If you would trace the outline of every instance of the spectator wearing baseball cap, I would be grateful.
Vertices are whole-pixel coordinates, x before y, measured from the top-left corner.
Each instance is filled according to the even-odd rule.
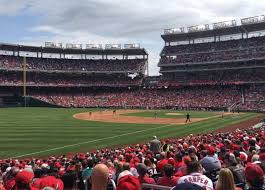
[[[246,180],[249,187],[249,189],[247,190],[264,190],[263,186],[264,184],[264,173],[260,166],[256,164],[250,164],[246,166],[245,170]]]
[[[15,181],[16,181],[15,189],[18,190],[36,190],[36,188],[32,187],[31,184],[34,177],[34,174],[32,172],[25,170],[24,170],[20,172],[16,175]]]
[[[139,176],[138,177],[140,184],[144,183],[151,184],[155,184],[155,182],[153,178],[149,177],[148,172],[146,165],[145,165],[141,163],[139,165],[138,163],[137,169],[136,167]]]
[[[138,178],[134,177],[132,173],[130,171],[126,170],[122,172],[121,172],[118,178],[117,186],[117,190],[140,190],[140,183]]]
[[[170,164],[166,164],[163,168],[163,172],[162,170],[163,176],[158,179],[157,184],[160,185],[174,187],[177,183],[179,179],[180,178],[173,175],[174,173],[174,167]]]
[[[211,146],[209,146],[207,150],[207,156],[203,158],[200,162],[202,166],[206,171],[207,172],[213,171],[216,170],[221,169],[221,163],[216,154],[215,155],[216,150],[215,147]]]
[[[39,189],[44,189],[42,188],[48,187],[58,190],[64,190],[64,185],[62,181],[63,180],[58,179],[53,176],[45,176],[47,177],[43,177],[40,182],[39,187]]]
[[[178,184],[172,189],[170,190],[204,190],[201,186],[191,183],[180,183],[182,184]]]

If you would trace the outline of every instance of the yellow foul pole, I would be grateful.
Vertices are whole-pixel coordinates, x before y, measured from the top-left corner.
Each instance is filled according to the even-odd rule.
[[[26,89],[27,91],[26,86],[27,88],[26,83],[26,57],[23,57],[23,89],[24,103],[24,107],[26,107],[26,96],[27,94]]]

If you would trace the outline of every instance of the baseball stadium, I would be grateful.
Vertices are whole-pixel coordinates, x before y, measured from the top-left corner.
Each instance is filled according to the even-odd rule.
[[[139,44],[78,44],[46,42],[44,46],[0,43],[0,158],[1,174],[0,187],[7,190],[34,189],[89,189],[138,190],[142,189],[183,190],[187,180],[195,185],[191,189],[224,190],[222,178],[228,167],[235,188],[230,190],[262,189],[265,180],[259,178],[264,176],[265,166],[265,37],[265,15],[215,23],[170,29],[165,29],[161,35],[156,38],[164,43],[159,56],[159,76],[149,76],[150,63],[148,50]],[[200,174],[201,182],[190,180],[193,172],[204,170]],[[95,173],[104,171],[108,170],[108,179],[104,181],[104,177]],[[241,165],[237,172],[230,168]]]

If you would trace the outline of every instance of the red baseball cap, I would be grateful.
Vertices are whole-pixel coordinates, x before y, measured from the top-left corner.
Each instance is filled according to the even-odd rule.
[[[127,175],[122,177],[118,180],[118,183],[117,190],[140,190],[140,184],[139,179],[131,175]]]
[[[245,173],[247,181],[252,181],[257,178],[258,178],[262,179],[264,175],[264,173],[260,166],[256,164],[249,164],[245,169]]]
[[[18,182],[20,182],[24,184],[27,184],[31,182],[34,177],[34,174],[33,173],[26,170],[24,170],[20,172],[16,175],[15,181]]]
[[[54,189],[63,190],[64,188],[63,183],[61,182],[62,181],[57,179],[53,176],[48,176],[43,178],[42,178],[40,183],[39,188],[42,189],[45,187],[50,187]]]
[[[210,145],[207,149],[208,154],[210,155],[214,155],[216,151],[215,147],[211,146]]]

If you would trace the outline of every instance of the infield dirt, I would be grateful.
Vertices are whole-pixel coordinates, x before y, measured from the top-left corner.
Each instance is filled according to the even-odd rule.
[[[182,118],[163,118],[147,117],[129,116],[121,115],[124,114],[140,112],[147,112],[144,110],[117,110],[115,115],[114,113],[113,115],[113,111],[104,111],[92,112],[90,116],[90,112],[80,113],[74,115],[73,117],[77,119],[91,121],[109,122],[114,123],[128,123],[147,124],[173,124],[180,125],[185,124],[186,118],[184,114]],[[191,122],[188,123],[191,123],[201,121],[216,117],[221,117],[221,113],[212,117],[202,118],[191,118]],[[225,115],[229,115],[231,113],[225,113]]]

